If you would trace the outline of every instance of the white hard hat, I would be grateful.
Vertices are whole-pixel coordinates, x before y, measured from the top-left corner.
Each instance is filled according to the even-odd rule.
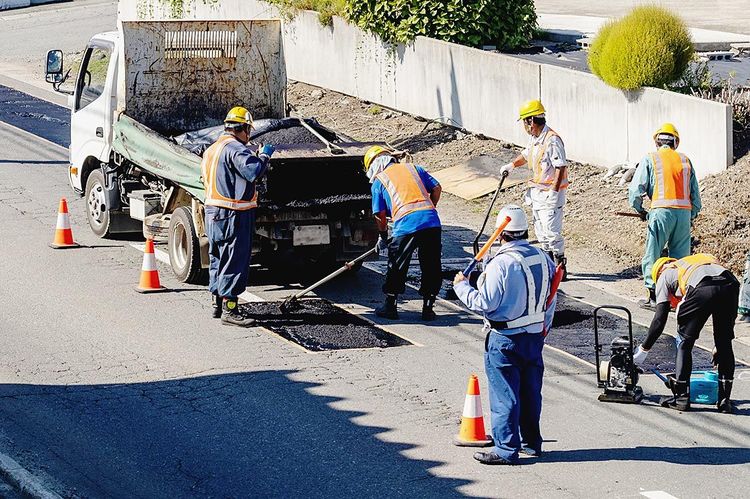
[[[511,219],[510,223],[505,227],[504,231],[513,232],[519,232],[528,231],[528,220],[525,212],[519,205],[509,204],[502,208],[497,217],[495,227],[497,228],[502,224],[506,217],[510,217]]]

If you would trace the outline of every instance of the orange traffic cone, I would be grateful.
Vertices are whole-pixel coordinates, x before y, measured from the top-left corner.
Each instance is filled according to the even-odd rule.
[[[54,239],[52,243],[48,245],[54,249],[75,248],[80,247],[80,245],[74,241],[71,228],[66,198],[61,198],[59,205],[57,221]]]
[[[469,380],[465,402],[459,434],[454,439],[454,444],[458,446],[481,447],[489,446],[493,443],[491,437],[486,434],[484,425],[478,379],[476,375],[472,374]]]
[[[163,291],[167,290],[160,283],[155,257],[153,240],[147,239],[146,241],[139,286],[135,290],[141,293],[150,293]]]

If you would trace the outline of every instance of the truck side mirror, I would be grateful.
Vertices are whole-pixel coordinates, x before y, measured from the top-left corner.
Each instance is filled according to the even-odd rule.
[[[51,50],[47,52],[46,61],[46,71],[45,78],[48,83],[60,83],[64,80],[63,71],[63,54],[61,50]]]

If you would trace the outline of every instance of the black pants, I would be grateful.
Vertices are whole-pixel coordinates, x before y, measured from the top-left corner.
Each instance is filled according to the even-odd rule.
[[[677,317],[678,325],[678,340],[676,366],[676,377],[678,381],[689,382],[692,366],[692,349],[709,317],[713,318],[713,330],[719,379],[733,379],[735,362],[731,341],[734,337],[734,325],[737,315],[740,284],[730,272],[726,271],[719,276],[704,278],[695,288],[689,288],[683,301],[680,305]]]
[[[441,227],[437,227],[420,230],[406,235],[392,238],[388,248],[388,264],[386,280],[383,286],[383,293],[397,295],[405,292],[405,285],[410,261],[415,249],[418,250],[418,256],[421,272],[421,284],[419,292],[423,297],[436,297],[440,289],[442,279],[441,256]]]

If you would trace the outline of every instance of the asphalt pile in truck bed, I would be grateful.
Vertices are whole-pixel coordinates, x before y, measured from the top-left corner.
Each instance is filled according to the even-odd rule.
[[[360,348],[382,348],[411,345],[407,340],[392,334],[357,316],[351,314],[323,299],[301,299],[299,309],[282,312],[280,308],[281,302],[253,302],[241,305],[243,311],[256,319],[259,325],[309,350],[318,351]]]

